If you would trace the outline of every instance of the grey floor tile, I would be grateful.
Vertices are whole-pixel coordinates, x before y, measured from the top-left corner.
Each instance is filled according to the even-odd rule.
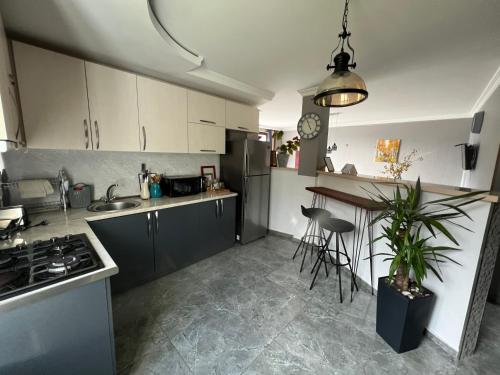
[[[350,278],[342,274],[344,303],[339,303],[339,285],[335,270],[329,267],[330,273],[328,279],[322,269],[313,290],[309,290],[312,277],[310,271],[315,258],[306,255],[303,273],[299,273],[301,258],[291,259],[297,246],[297,242],[281,237],[270,236],[246,245],[236,245],[232,248],[177,272],[113,298],[113,306],[118,374],[344,374],[363,375],[396,373],[401,374],[470,375],[497,374],[500,367],[500,306],[488,305],[476,355],[457,363],[435,343],[426,338],[416,350],[397,355],[375,332],[376,310],[376,298],[365,290],[355,293],[353,301],[350,300]]]
[[[171,340],[192,371],[196,374],[238,374],[255,359],[268,341],[262,333],[254,327],[251,321],[232,311],[222,309],[213,312],[208,316],[193,323]]]
[[[161,375],[165,374],[172,375],[187,375],[192,373],[184,361],[170,341],[168,340],[156,346],[155,349],[145,354],[139,358],[128,368],[122,373],[132,375]]]

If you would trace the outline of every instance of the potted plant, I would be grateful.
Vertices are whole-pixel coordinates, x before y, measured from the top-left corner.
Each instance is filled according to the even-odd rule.
[[[474,192],[421,203],[421,186],[419,178],[414,186],[404,185],[405,198],[398,184],[391,198],[374,185],[377,193],[368,192],[372,199],[384,204],[385,208],[372,220],[371,225],[381,222],[382,234],[372,242],[385,240],[390,252],[377,253],[373,256],[385,256],[384,261],[390,261],[389,273],[387,277],[381,277],[378,281],[376,331],[396,352],[400,353],[417,348],[422,338],[429,319],[435,296],[432,292],[421,285],[429,270],[443,283],[440,266],[447,261],[459,264],[448,255],[450,251],[461,250],[457,247],[445,246],[431,246],[428,240],[436,238],[439,232],[456,245],[460,245],[444,224],[450,224],[469,231],[469,229],[455,222],[456,218],[465,217],[472,220],[462,208],[483,198],[476,196],[485,192]]]
[[[278,150],[277,142],[282,140],[284,133],[282,130],[274,130],[272,134],[273,146],[272,144],[273,149],[271,153],[271,166],[274,167],[278,166],[277,161],[277,148]]]
[[[277,159],[279,168],[280,167],[286,167],[288,163],[289,156],[299,149],[300,145],[300,140],[297,135],[290,140],[287,141],[281,145],[278,149]]]
[[[387,157],[388,161],[383,170],[382,173],[392,177],[394,181],[402,179],[402,174],[410,169],[410,168],[415,161],[422,161],[424,157],[418,156],[418,152],[415,148],[411,152],[403,156],[403,161],[398,161]]]

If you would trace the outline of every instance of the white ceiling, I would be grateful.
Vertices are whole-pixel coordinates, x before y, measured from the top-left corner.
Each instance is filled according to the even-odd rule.
[[[301,111],[301,98],[297,90],[317,85],[327,74],[325,68],[332,48],[336,45],[343,5],[343,0],[151,0],[152,7],[160,22],[177,41],[204,58],[201,66],[183,59],[162,39],[149,18],[146,0],[2,0],[0,7],[7,28],[13,35],[44,43],[113,65],[134,70],[246,102],[261,103],[275,95],[271,101],[261,105],[261,125],[277,128],[294,128]],[[467,116],[500,65],[500,0],[426,0],[412,1],[390,0],[351,0],[349,22],[358,64],[356,71],[365,79],[370,96],[363,104],[342,109],[335,121],[343,125]]]

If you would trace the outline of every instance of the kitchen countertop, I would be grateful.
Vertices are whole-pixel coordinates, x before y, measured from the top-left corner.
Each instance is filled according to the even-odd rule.
[[[354,175],[348,175],[336,172],[317,171],[318,175],[323,175],[332,177],[364,182],[368,182],[380,184],[407,184],[414,185],[415,181],[402,180],[394,181],[393,179],[385,177],[378,177],[362,175],[352,176]],[[422,191],[446,195],[453,196],[458,196],[476,190],[452,186],[421,182]],[[499,202],[499,196],[495,193],[487,193],[482,196],[484,201],[495,203]]]
[[[91,212],[84,208],[78,209],[69,209],[65,212],[61,210],[30,215],[31,224],[36,224],[42,220],[48,220],[48,225],[35,227],[16,234],[9,240],[1,241],[0,249],[9,248],[21,243],[30,243],[36,240],[47,240],[53,237],[59,237],[69,234],[85,233],[105,267],[100,269],[31,291],[0,301],[0,312],[7,311],[27,303],[33,302],[64,291],[100,280],[118,273],[118,267],[87,223],[89,221],[94,221],[140,213],[213,200],[237,196],[237,193],[227,192],[209,192],[185,197],[170,198],[164,197],[142,201],[138,198],[127,198],[141,201],[141,206],[116,212]]]

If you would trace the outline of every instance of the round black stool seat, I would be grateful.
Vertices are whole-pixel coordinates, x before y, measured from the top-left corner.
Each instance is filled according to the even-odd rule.
[[[351,290],[355,287],[357,291],[359,289],[355,280],[350,258],[343,238],[342,233],[352,232],[356,228],[353,224],[345,220],[329,217],[324,217],[318,220],[320,228],[331,233],[326,237],[325,241],[319,251],[317,259],[311,271],[311,274],[315,272],[310,288],[312,289],[321,266],[324,264],[326,276],[328,278],[327,257],[328,256],[332,265],[336,267],[336,271],[338,275],[339,287],[340,302],[343,303],[342,284],[340,268],[347,265],[351,273]],[[331,240],[335,235],[335,250],[329,248]],[[342,263],[340,256],[341,256],[347,260]],[[335,252],[335,260],[332,256],[331,252]],[[340,250],[340,244],[342,245],[343,251]]]
[[[305,208],[304,206],[301,206],[302,214],[306,217],[310,219],[317,220],[329,218],[332,214],[327,210],[320,208],[313,207],[309,208]]]
[[[322,218],[320,221],[320,227],[330,232],[340,233],[344,233],[353,231],[356,227],[351,223],[345,220],[340,219],[336,218]]]

